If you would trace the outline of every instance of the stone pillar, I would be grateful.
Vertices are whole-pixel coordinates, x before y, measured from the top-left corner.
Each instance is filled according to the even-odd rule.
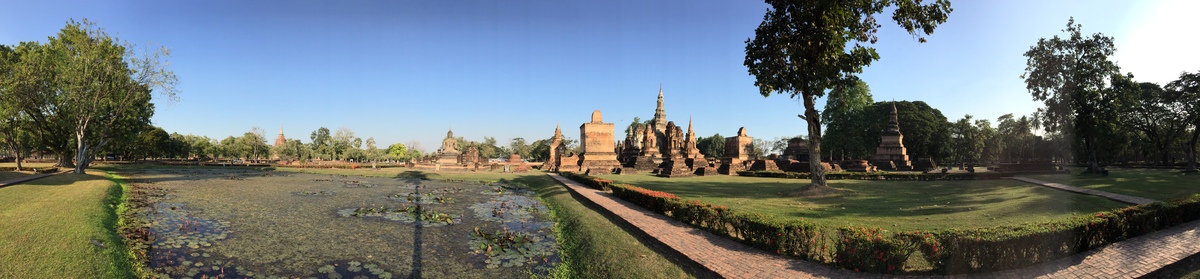
[[[613,170],[621,167],[615,152],[614,127],[613,123],[603,123],[600,110],[595,110],[592,115],[591,122],[585,123],[580,126],[581,137],[581,159],[580,168],[583,173],[590,174],[605,174],[612,173]]]

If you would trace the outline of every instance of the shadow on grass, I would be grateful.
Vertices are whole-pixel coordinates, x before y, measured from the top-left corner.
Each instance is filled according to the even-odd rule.
[[[758,212],[790,219],[824,219],[839,223],[858,218],[880,219],[905,218],[905,223],[922,218],[932,224],[946,224],[958,221],[986,223],[1011,223],[1016,216],[1025,216],[1029,212],[1043,212],[1047,216],[1074,213],[1085,213],[1116,208],[1122,205],[1100,198],[1048,189],[1011,180],[951,181],[832,181],[828,186],[844,190],[840,195],[825,197],[790,197],[785,194],[807,184],[807,180],[789,180],[774,178],[736,177],[713,177],[667,178],[631,176],[627,177],[605,177],[621,183],[627,182],[645,188],[673,193],[686,200],[699,198],[703,202],[734,207],[738,212]]]
[[[99,180],[106,180],[106,178],[100,175],[85,174],[63,173],[64,174],[53,175],[33,180],[20,183],[25,185],[44,186],[66,186],[78,182],[83,182]]]
[[[1163,200],[1168,200],[1188,196],[1192,194],[1200,193],[1200,175],[1183,173],[1177,170],[1155,169],[1112,169],[1109,176],[1082,173],[1062,174],[1028,175],[1029,178],[1055,183],[1140,197]]]

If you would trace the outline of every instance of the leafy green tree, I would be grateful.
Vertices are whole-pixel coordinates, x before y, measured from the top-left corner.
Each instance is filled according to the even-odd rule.
[[[376,145],[376,142],[373,137],[369,137],[365,142],[366,148],[363,152],[364,158],[372,163],[372,168],[377,168],[377,164],[378,160],[382,159],[384,155],[384,150],[379,149]]]
[[[409,152],[405,145],[401,143],[396,143],[389,146],[386,151],[387,155],[391,158],[397,160],[407,160],[409,157]]]
[[[549,145],[553,138],[544,139],[538,140],[529,146],[529,156],[522,156],[522,158],[528,161],[543,161],[549,158],[549,154],[550,150]]]
[[[523,158],[530,158],[531,152],[533,146],[529,145],[524,138],[518,137],[511,140],[510,143],[511,152],[519,155]]]
[[[755,84],[765,98],[775,92],[802,99],[805,110],[799,117],[807,122],[810,149],[813,154],[821,154],[821,116],[815,105],[816,99],[824,95],[825,91],[840,85],[851,85],[864,68],[880,57],[874,48],[863,43],[874,44],[878,39],[876,33],[880,26],[875,17],[889,7],[896,6],[891,18],[920,42],[925,42],[923,35],[930,35],[938,25],[945,22],[951,9],[949,0],[939,0],[924,5],[918,0],[876,0],[842,1],[827,0],[805,1],[766,0],[773,7],[766,12],[754,38],[746,40],[746,56],[744,64],[756,79]],[[798,190],[798,194],[819,194],[827,191],[825,171],[820,164],[820,156],[810,156],[811,184]]]
[[[242,137],[238,138],[236,143],[240,152],[238,154],[243,156],[248,160],[258,160],[269,156],[270,148],[267,144],[263,129],[259,127],[252,127],[250,131],[246,132]]]
[[[724,156],[725,138],[718,133],[708,137],[702,137],[697,140],[697,147],[706,157],[711,158],[718,159]]]
[[[351,152],[351,149],[357,149],[354,147],[355,133],[348,128],[340,127],[335,133],[331,140],[332,150],[332,160],[345,160],[347,152]]]
[[[493,137],[484,137],[484,141],[476,145],[479,150],[479,153],[481,157],[489,159],[498,158],[503,155],[506,155],[506,153],[501,147],[497,146],[497,140]]]
[[[332,147],[332,139],[329,128],[324,127],[320,127],[310,135],[311,143],[311,148],[317,158],[323,158],[327,157],[333,160],[333,154],[335,154]]]
[[[22,162],[25,156],[36,143],[33,134],[26,129],[31,121],[28,116],[22,113],[15,96],[14,87],[17,82],[15,69],[20,62],[20,57],[14,49],[5,45],[0,45],[0,138],[5,149],[12,153],[15,158],[16,167],[18,171],[23,169]]]
[[[952,148],[953,160],[957,163],[964,164],[977,162],[979,155],[978,151],[981,144],[979,140],[979,132],[973,124],[971,115],[967,114],[961,119],[953,123],[950,127],[952,142]]]
[[[1100,138],[1105,127],[1114,124],[1114,111],[1106,110],[1114,99],[1106,93],[1113,92],[1106,89],[1110,77],[1119,76],[1119,67],[1108,58],[1115,53],[1115,45],[1112,38],[1099,33],[1088,36],[1082,35],[1080,24],[1076,24],[1072,16],[1067,25],[1067,38],[1061,38],[1057,35],[1050,39],[1042,38],[1023,55],[1027,58],[1027,67],[1022,77],[1034,99],[1043,102],[1045,107],[1039,109],[1043,122],[1043,126],[1047,131],[1068,133],[1075,141],[1076,150],[1084,155],[1089,172],[1099,171],[1097,152],[1101,152]]]
[[[824,134],[826,147],[822,148],[828,150],[822,155],[826,158],[832,155],[844,154],[847,158],[866,159],[873,155],[878,139],[878,131],[870,130],[879,119],[871,119],[874,101],[869,88],[865,82],[860,80],[853,82],[851,86],[837,86],[829,92],[824,111],[821,116],[826,128]]]
[[[76,22],[72,20],[45,44],[24,41],[15,51],[20,58],[3,83],[6,99],[31,120],[26,128],[40,138],[46,148],[58,154],[59,166],[74,167],[74,172],[83,174],[95,155],[115,139],[126,137],[148,123],[154,108],[150,101],[152,89],[173,101],[177,99],[176,78],[165,61],[170,52],[164,48],[154,52],[136,53],[133,45],[112,37],[91,21]]]
[[[1179,92],[1165,90],[1156,84],[1144,82],[1140,83],[1134,81],[1132,75],[1118,76],[1113,78],[1111,89],[1128,98],[1121,110],[1123,122],[1138,132],[1141,142],[1149,143],[1159,156],[1161,164],[1165,166],[1169,164],[1170,155],[1176,144],[1186,131],[1188,112],[1187,102]]]
[[[217,158],[228,159],[232,157],[235,159],[238,155],[242,153],[241,148],[242,146],[238,144],[238,139],[232,136],[228,136],[227,138],[220,140],[216,148]]]
[[[1015,118],[1011,113],[1000,116],[997,120],[997,135],[1002,162],[1023,162],[1033,160],[1035,155],[1036,137],[1033,133],[1034,121],[1025,115],[1020,118]]]
[[[1200,171],[1197,167],[1197,145],[1200,140],[1200,71],[1193,73],[1182,72],[1178,79],[1167,84],[1166,89],[1174,94],[1178,94],[1175,98],[1183,103],[1183,110],[1185,115],[1184,122],[1189,123],[1191,131],[1191,137],[1184,145],[1188,159],[1188,163],[1187,172],[1195,172]]]
[[[997,136],[996,129],[992,127],[990,121],[986,119],[977,119],[975,122],[975,128],[978,134],[977,145],[979,157],[979,162],[986,165],[993,165],[998,162],[1002,145],[999,141],[1000,138]]]

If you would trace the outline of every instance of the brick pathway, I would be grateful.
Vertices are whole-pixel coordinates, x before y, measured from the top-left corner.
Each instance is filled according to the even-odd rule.
[[[1122,202],[1139,205],[1152,203],[1158,201],[1151,199],[1138,197],[1118,194],[1109,192],[1072,186],[1056,183],[1052,183],[1024,177],[1012,177],[1011,179],[1060,190],[1102,197]]]
[[[549,175],[565,185],[572,191],[600,206],[615,216],[625,220],[661,243],[673,249],[721,276],[728,278],[934,278],[930,276],[891,276],[876,274],[860,273],[832,268],[821,264],[769,254],[748,246],[677,221],[617,198],[606,192],[596,190],[550,172]],[[1136,278],[1200,252],[1200,221],[1192,221],[1178,226],[1109,245],[1065,258],[1021,269],[982,274],[947,276],[951,278]]]

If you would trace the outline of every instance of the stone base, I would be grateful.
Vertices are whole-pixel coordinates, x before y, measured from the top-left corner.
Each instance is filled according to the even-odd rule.
[[[703,176],[707,172],[704,170],[710,169],[708,161],[702,157],[692,158],[686,159],[687,166],[692,170],[692,174]]]
[[[852,161],[844,162],[845,168],[846,171],[855,172],[875,172],[879,170],[876,167],[870,164],[865,160],[858,160]]]
[[[687,167],[685,160],[681,158],[673,160],[668,160],[664,161],[658,174],[658,176],[663,177],[683,177],[690,176],[694,175],[692,171]]]
[[[779,169],[775,161],[769,160],[755,160],[751,162],[749,169],[751,171],[758,171],[762,170],[771,171],[778,171]]]
[[[649,172],[652,171],[660,165],[654,162],[654,158],[643,156],[639,156],[635,158],[635,162],[631,167],[639,171],[645,171]]]
[[[907,161],[872,161],[871,163],[876,166],[879,170],[892,171],[909,171],[913,170],[911,162]]]
[[[746,170],[746,167],[742,160],[735,158],[724,158],[720,164],[717,170],[717,174],[736,175],[739,170],[740,171]]]
[[[614,160],[608,161],[592,161],[584,160],[579,167],[583,173],[591,175],[598,174],[611,174],[616,169],[620,169],[621,167],[620,163]]]
[[[458,158],[458,154],[442,154],[437,158],[436,163],[444,166],[459,165]]]
[[[558,169],[558,172],[568,172],[581,173],[581,168],[577,165],[560,165]]]

